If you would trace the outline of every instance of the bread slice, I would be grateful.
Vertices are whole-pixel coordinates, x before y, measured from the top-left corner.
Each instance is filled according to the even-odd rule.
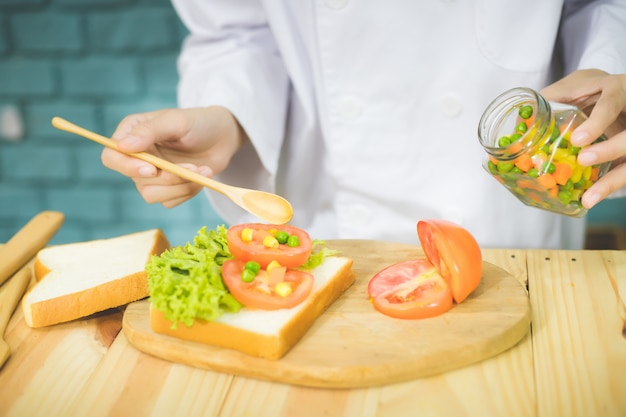
[[[254,356],[270,359],[278,359],[285,355],[301,338],[309,329],[318,317],[353,283],[355,278],[352,269],[352,259],[344,257],[329,257],[324,260],[323,264],[310,271],[314,276],[314,285],[308,298],[302,303],[290,309],[268,311],[244,308],[237,313],[226,313],[216,321],[212,322],[197,319],[190,328],[180,322],[174,330],[171,321],[165,319],[165,315],[151,305],[150,310],[151,327],[154,332],[192,341],[236,350]]]
[[[26,323],[31,327],[42,327],[69,321],[90,315],[107,309],[121,306],[148,296],[148,287],[145,266],[152,255],[158,255],[170,247],[169,242],[160,229],[153,229],[119,237],[53,246],[42,249],[37,254],[33,269],[37,283],[22,300],[22,307]]]

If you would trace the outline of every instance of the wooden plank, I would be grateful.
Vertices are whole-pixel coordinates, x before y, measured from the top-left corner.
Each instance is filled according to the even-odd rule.
[[[120,310],[112,310],[84,320],[38,329],[30,329],[24,321],[22,311],[19,307],[14,314],[7,330],[7,341],[11,346],[13,353],[0,373],[0,416],[60,416],[69,415],[68,410],[82,386],[86,383],[111,344],[120,331],[122,314]]]
[[[533,341],[538,409],[538,416],[626,416],[626,340],[623,333],[626,316],[624,306],[626,291],[626,251],[587,251],[583,252],[538,250],[528,252],[529,287],[533,318]]]
[[[78,395],[73,406],[68,415],[97,417],[98,416],[124,416],[131,415],[136,417],[147,416],[213,416],[217,415],[232,380],[232,376],[198,369],[165,361],[143,353],[131,347],[122,331],[117,338],[104,359],[94,371],[93,376]]]

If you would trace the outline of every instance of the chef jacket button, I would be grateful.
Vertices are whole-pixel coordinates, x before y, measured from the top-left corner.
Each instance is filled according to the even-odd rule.
[[[325,0],[325,2],[326,6],[332,9],[340,9],[344,8],[347,4],[349,0]]]
[[[459,225],[463,225],[464,218],[463,214],[459,208],[455,207],[449,207],[445,209],[444,210],[442,214],[443,219],[455,223]]]
[[[451,118],[458,116],[461,112],[462,106],[460,99],[456,96],[452,94],[447,94],[442,98],[441,103],[441,108],[444,115]]]
[[[346,97],[339,102],[338,110],[338,114],[343,118],[349,120],[354,120],[358,118],[362,114],[363,108],[361,102],[357,99],[353,97]]]
[[[349,217],[352,223],[359,225],[365,225],[369,223],[371,218],[371,212],[368,208],[363,205],[355,204],[350,207],[349,212]]]

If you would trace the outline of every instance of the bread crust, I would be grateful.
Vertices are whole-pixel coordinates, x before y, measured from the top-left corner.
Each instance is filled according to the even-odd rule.
[[[28,294],[22,299],[22,306],[26,323],[33,328],[42,327],[70,321],[91,315],[111,308],[115,308],[146,297],[149,295],[146,271],[142,270],[131,273],[125,276],[115,278],[109,281],[79,292],[75,292],[33,303],[28,302]],[[155,229],[154,241],[151,248],[146,254],[145,262],[147,263],[151,256],[160,254],[170,247],[169,241],[161,230]],[[33,272],[37,282],[43,280],[52,270],[45,265],[38,256],[34,261]],[[89,270],[84,272],[89,275]],[[35,290],[35,286],[30,291]]]
[[[164,313],[150,305],[150,318],[152,330],[157,333],[163,334],[182,339],[236,350],[249,355],[275,360],[280,359],[300,340],[313,324],[324,312],[345,290],[351,286],[355,278],[352,268],[352,260],[348,260],[337,270],[335,274],[325,286],[305,300],[305,305],[282,327],[277,335],[262,334],[218,322],[211,322],[197,319],[190,327],[180,323],[176,329],[172,329],[172,322],[166,319]]]

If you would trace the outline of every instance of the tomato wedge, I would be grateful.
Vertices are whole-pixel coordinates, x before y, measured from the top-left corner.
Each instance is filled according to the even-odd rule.
[[[303,271],[286,269],[282,283],[289,286],[291,292],[287,295],[279,295],[275,290],[277,283],[270,280],[267,271],[262,270],[254,281],[248,283],[242,280],[242,273],[245,266],[245,262],[233,259],[225,261],[222,267],[222,274],[225,284],[231,293],[236,299],[247,307],[266,310],[273,310],[291,308],[299,304],[306,299],[312,290],[314,277],[310,274]]]
[[[405,319],[418,319],[436,316],[444,313],[452,307],[453,301],[451,290],[445,281],[430,262],[424,258],[420,258],[391,265],[377,273],[370,281],[368,285],[368,293],[376,310],[391,317]]]
[[[309,235],[306,231],[292,226],[284,225],[272,225],[257,223],[251,223],[247,224],[241,224],[230,227],[227,232],[228,247],[232,255],[237,259],[245,262],[250,261],[257,261],[261,266],[261,268],[265,268],[275,259],[279,264],[288,268],[295,268],[305,263],[310,255],[312,247],[312,241]],[[291,246],[287,244],[280,244],[276,247],[269,247],[264,245],[263,241],[266,236],[272,235],[274,231],[280,231],[285,232],[290,236],[295,236],[299,242],[299,246]],[[253,233],[250,241],[244,241],[242,238],[242,232],[246,229],[250,229]]]
[[[476,240],[467,230],[452,222],[443,220],[432,219],[417,221],[417,233],[423,250],[427,258],[437,269],[450,286],[454,300],[459,303],[466,299],[478,286],[481,280],[482,272],[482,257],[480,248]]]

